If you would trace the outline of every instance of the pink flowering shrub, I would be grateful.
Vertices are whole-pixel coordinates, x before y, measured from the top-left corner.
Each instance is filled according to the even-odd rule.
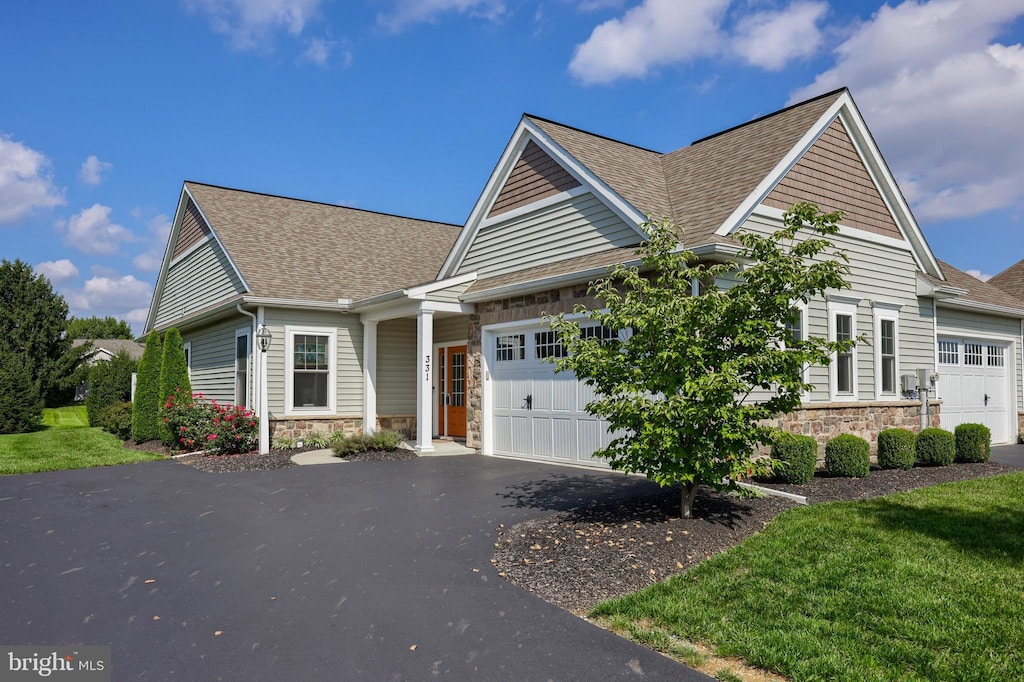
[[[190,394],[178,390],[170,396],[161,410],[163,419],[169,433],[173,434],[173,441],[166,444],[173,449],[187,451],[203,450],[209,454],[236,454],[255,450],[258,438],[258,418],[244,407],[229,405],[220,405],[215,401],[207,401],[201,393]]]

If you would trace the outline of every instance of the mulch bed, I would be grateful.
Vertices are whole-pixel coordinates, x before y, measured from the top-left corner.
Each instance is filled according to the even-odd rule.
[[[583,616],[600,601],[630,593],[683,571],[762,529],[772,518],[795,504],[779,497],[741,498],[701,487],[694,506],[695,519],[683,520],[679,517],[680,489],[672,488],[622,502],[577,509],[501,528],[493,562],[501,575],[513,583],[562,608]],[[805,486],[757,483],[807,497],[809,502],[865,499],[947,482],[971,479],[1012,472],[1013,468],[991,462],[982,464],[956,464],[946,467],[922,467],[906,471],[874,469],[866,479],[829,478],[821,474]]]
[[[346,457],[344,459],[349,462],[367,462],[396,461],[413,460],[419,458],[415,451],[403,448],[399,448],[391,451],[368,451]]]
[[[322,448],[308,447],[284,450],[271,450],[269,454],[247,453],[232,455],[212,455],[196,454],[178,458],[176,461],[210,473],[225,473],[251,471],[264,471],[297,466],[290,457],[303,452]],[[344,458],[346,462],[397,461],[416,459],[417,455],[413,450],[397,449],[390,451],[368,451]]]

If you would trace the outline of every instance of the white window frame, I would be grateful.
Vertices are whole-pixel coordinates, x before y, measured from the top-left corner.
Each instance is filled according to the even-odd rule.
[[[835,402],[851,402],[859,400],[858,387],[859,382],[857,349],[855,345],[850,351],[852,359],[851,378],[852,393],[838,393],[838,353],[832,353],[832,360],[829,364],[829,385],[830,401]],[[857,328],[857,311],[859,300],[835,297],[829,299],[827,304],[828,318],[828,332],[830,341],[835,341],[837,329],[836,318],[840,315],[851,316],[851,337],[855,339],[858,335]]]
[[[801,335],[801,341],[806,340],[809,336],[808,323],[809,325],[808,308],[808,304],[801,300],[793,301],[791,308],[796,312],[799,319]],[[807,382],[810,363],[804,363],[801,375],[803,380]],[[809,400],[810,396],[810,391],[803,391],[800,396],[804,400]]]
[[[900,383],[900,342],[899,319],[899,305],[875,303],[873,309],[874,347],[875,379],[875,391],[876,399],[886,396],[897,398],[901,396]],[[895,373],[892,392],[883,392],[882,355],[882,321],[892,321],[894,328],[894,355]]]
[[[235,330],[234,341],[234,345],[232,349],[233,363],[233,385],[234,405],[242,404],[239,401],[237,357],[237,346],[239,337],[245,337],[247,346],[246,375],[246,393],[244,397],[244,405],[248,408],[252,407],[251,395],[252,391],[252,357],[253,351],[251,331],[251,327],[243,327]]]
[[[184,351],[186,359],[187,373],[191,382],[192,376],[192,341],[184,341],[183,344]]]
[[[337,394],[337,327],[285,326],[285,416],[332,416],[336,414]],[[298,335],[328,336],[328,404],[326,408],[322,407],[302,408],[293,407],[294,391],[294,338]]]

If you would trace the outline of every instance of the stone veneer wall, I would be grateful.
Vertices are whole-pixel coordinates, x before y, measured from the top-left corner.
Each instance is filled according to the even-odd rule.
[[[482,412],[482,378],[481,373],[482,327],[491,324],[531,320],[548,315],[572,312],[577,304],[592,308],[599,304],[596,298],[587,295],[588,284],[580,284],[514,297],[484,302],[476,304],[476,313],[470,317],[470,335],[467,352],[467,388],[468,398],[467,421],[467,447],[481,448]]]
[[[785,431],[814,437],[819,445],[819,455],[823,456],[825,444],[831,439],[843,433],[850,433],[865,439],[871,444],[872,452],[876,452],[878,432],[888,428],[903,428],[916,432],[920,431],[920,401],[898,401],[893,402],[835,403],[807,404],[794,412],[768,420],[767,424]],[[929,401],[930,426],[940,428],[940,417],[941,401]]]
[[[363,420],[359,417],[311,417],[307,418],[275,419],[270,421],[270,432],[271,440],[275,437],[286,437],[294,439],[319,431],[323,432],[342,431],[349,435],[362,433]],[[416,415],[393,415],[391,416],[378,416],[377,423],[379,429],[397,431],[402,433],[410,438],[415,438],[416,432]]]
[[[1014,442],[1024,442],[1024,411],[1018,411],[1018,431],[1017,436]]]

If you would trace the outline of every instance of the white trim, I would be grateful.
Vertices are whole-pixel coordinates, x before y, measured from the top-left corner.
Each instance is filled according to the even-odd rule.
[[[480,230],[507,221],[511,221],[535,212],[538,212],[555,205],[590,192],[590,188],[582,184],[573,188],[502,213],[492,217],[485,218],[479,225]]]
[[[242,302],[247,304],[283,308],[301,308],[337,311],[344,313],[351,311],[349,303],[342,303],[297,299],[285,299],[268,297],[248,296],[242,296]]]
[[[361,320],[363,328],[363,434],[372,434],[376,431],[377,409],[377,376],[378,322],[374,320]]]
[[[192,376],[192,341],[183,341],[183,348],[186,356],[187,374],[191,382]]]
[[[1024,310],[998,305],[965,300],[942,300],[940,303],[941,307],[950,308],[956,308],[995,314],[1009,317],[1020,318],[1024,318]]]
[[[433,360],[433,311],[421,308],[416,315],[417,327],[417,418],[416,431],[417,435],[415,449],[417,453],[427,453],[435,451],[432,444],[433,418],[433,388],[434,374],[432,366]]]
[[[284,328],[285,356],[285,403],[284,407],[285,417],[323,416],[332,416],[336,414],[338,357],[337,352],[337,327],[293,326],[287,324]],[[294,336],[298,334],[324,336],[328,336],[328,403],[326,407],[297,408],[293,407],[294,397]]]
[[[855,240],[878,244],[913,253],[913,247],[908,241],[879,234],[847,225],[839,224],[839,230],[838,234]],[[771,206],[767,206],[762,203],[753,210],[751,214],[780,221],[781,223],[785,211]]]
[[[270,420],[268,388],[268,364],[267,357],[273,350],[273,339],[271,339],[271,345],[266,352],[258,351],[259,357],[259,367],[258,404],[257,409],[259,420],[259,450],[261,454],[269,454],[270,446],[269,424]],[[265,311],[264,306],[258,306],[255,323],[257,330],[266,324]]]
[[[418,298],[427,294],[474,281],[477,277],[476,272],[473,272],[407,288],[401,292],[410,298]],[[373,299],[365,299],[368,301]]]
[[[899,325],[899,305],[873,302],[874,363],[875,387],[875,400],[882,400],[889,396],[895,399],[901,398],[900,381],[900,341],[901,337]],[[893,323],[894,363],[893,392],[883,393],[882,344],[881,334],[883,321],[889,321]]]
[[[247,348],[245,376],[245,385],[244,406],[250,410],[253,402],[252,393],[253,385],[252,376],[253,372],[252,364],[253,354],[252,333],[251,326],[247,326],[242,328],[235,328],[234,341],[232,352],[233,359],[232,372],[234,388],[234,405],[239,405],[237,354],[238,337],[245,337]]]
[[[207,234],[179,255],[175,257],[173,257],[168,266],[169,269],[174,267],[204,245],[211,241],[211,237]]]
[[[183,184],[171,229],[166,245],[161,266],[151,302],[144,330],[147,334],[154,329],[158,303],[162,295],[169,269],[169,264],[172,257],[171,245],[176,241],[183,219],[187,195]]]
[[[839,393],[838,388],[838,353],[832,353],[832,360],[829,364],[829,393],[831,402],[855,402],[859,400],[858,389],[859,382],[857,349],[855,345],[850,351],[852,360],[851,377],[851,393]],[[836,296],[828,298],[827,304],[828,326],[828,340],[836,341],[836,317],[840,315],[849,316],[851,320],[851,337],[855,339],[858,335],[857,326],[857,306],[854,299]]]

